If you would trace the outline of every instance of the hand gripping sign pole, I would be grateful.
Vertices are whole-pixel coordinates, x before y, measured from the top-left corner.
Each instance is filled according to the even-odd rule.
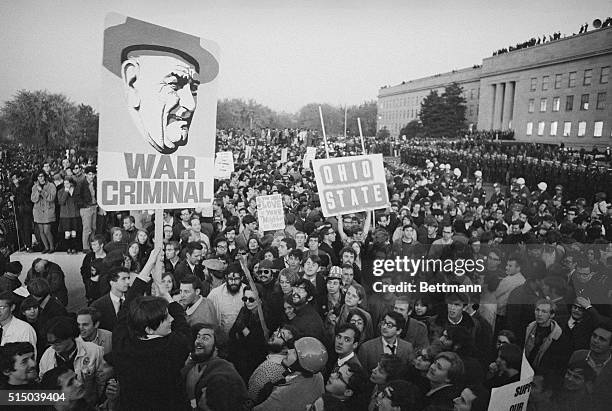
[[[320,121],[321,121],[322,130],[324,141],[326,153],[327,158],[329,158],[329,150],[327,142],[326,134],[325,129],[322,112],[321,106],[319,106]]]

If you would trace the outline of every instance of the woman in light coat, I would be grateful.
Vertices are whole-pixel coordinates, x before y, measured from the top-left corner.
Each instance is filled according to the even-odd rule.
[[[37,182],[32,186],[31,199],[33,203],[33,218],[39,229],[40,236],[44,246],[42,253],[52,253],[56,250],[51,229],[51,224],[56,221],[55,209],[56,189],[55,185],[47,180],[44,171],[40,171],[37,175]]]

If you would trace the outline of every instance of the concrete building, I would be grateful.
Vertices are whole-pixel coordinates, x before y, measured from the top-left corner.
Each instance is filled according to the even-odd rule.
[[[612,63],[612,26],[483,59],[481,67],[464,69],[411,81],[396,86],[381,88],[379,92],[379,129],[386,126],[393,136],[414,117],[408,117],[413,107],[402,104],[419,95],[421,100],[432,90],[439,90],[454,80],[463,87],[468,107],[466,115],[468,123],[481,130],[514,130],[516,141],[523,141],[586,147],[606,147],[612,145],[612,84],[609,80]],[[468,98],[473,94],[475,89],[475,100]],[[475,104],[477,109],[469,110]]]

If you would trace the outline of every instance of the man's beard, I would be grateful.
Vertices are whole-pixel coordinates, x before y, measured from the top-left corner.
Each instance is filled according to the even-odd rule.
[[[212,358],[214,353],[214,349],[209,352],[204,351],[196,354],[195,350],[191,353],[191,357],[194,362],[199,363],[203,363],[207,361]]]
[[[292,301],[293,305],[297,308],[300,308],[304,306],[307,302],[307,298],[299,298],[301,299],[296,302],[296,301],[292,299]]]
[[[240,290],[240,284],[236,285],[237,284],[228,284],[227,286],[228,292],[232,295],[233,295],[237,294]]]

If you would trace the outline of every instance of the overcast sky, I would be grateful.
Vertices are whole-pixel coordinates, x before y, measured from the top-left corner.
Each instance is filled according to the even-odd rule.
[[[62,92],[78,103],[83,102],[98,108],[103,26],[106,13],[113,11],[216,41],[221,47],[219,97],[252,98],[278,111],[294,112],[307,103],[355,104],[376,98],[380,86],[397,84],[403,81],[479,64],[495,50],[556,31],[569,35],[578,32],[581,24],[612,15],[612,0],[520,0],[508,1],[488,0],[369,0],[320,0],[302,1],[280,0],[185,0],[176,2],[152,0],[91,1],[77,0],[16,1],[0,0],[0,50],[4,68],[0,88],[0,102],[8,100],[20,89]]]

